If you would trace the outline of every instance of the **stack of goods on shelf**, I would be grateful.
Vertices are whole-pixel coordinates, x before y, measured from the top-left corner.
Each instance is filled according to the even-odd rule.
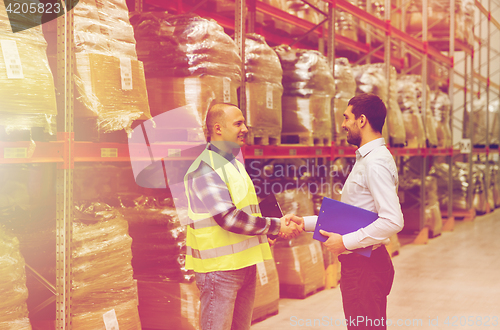
[[[198,329],[199,307],[199,292],[194,281],[194,272],[185,270],[186,238],[186,227],[181,224],[181,219],[187,218],[187,209],[175,207],[172,198],[158,195],[154,196],[147,196],[131,193],[120,193],[116,201],[124,217],[129,223],[129,233],[133,240],[132,246],[134,277],[138,282],[139,302],[139,312],[144,328],[165,329]]]
[[[0,98],[1,102],[0,111],[0,125],[6,133],[16,130],[28,130],[36,127],[40,127],[50,134],[55,134],[55,128],[57,111],[53,76],[50,69],[46,52],[47,44],[40,25],[41,15],[25,14],[7,14],[4,1],[0,1],[0,86]],[[22,3],[29,6],[39,3],[34,0],[29,0]],[[20,31],[13,34],[13,28]]]
[[[405,219],[405,226],[404,230],[407,232],[417,232],[421,230],[420,225],[420,204],[419,199],[422,180],[420,172],[421,164],[421,159],[415,158],[407,162],[404,167],[403,175],[400,175],[400,181],[399,190],[402,209]],[[442,220],[438,195],[438,179],[433,176],[429,175],[425,177],[425,204],[424,217],[425,221],[423,226],[429,228],[429,236],[434,237],[441,234],[442,226]]]
[[[486,213],[490,210],[489,205],[489,201],[486,197],[486,189],[485,168],[484,164],[473,164],[472,172],[473,189],[472,206],[475,210],[477,214],[482,214]]]
[[[359,26],[358,33],[360,41],[366,42],[366,38],[368,33],[370,33],[371,39],[372,44],[378,44],[383,42],[385,36],[385,32],[372,27],[373,26],[361,20],[359,20]],[[367,8],[367,0],[361,0],[357,2],[357,6],[361,9],[370,13],[377,18],[381,20],[385,20],[385,2],[381,0],[371,0],[371,8]]]
[[[379,96],[386,105],[387,107],[388,92],[387,81],[384,74],[380,72],[378,68],[370,64],[365,65],[357,66],[352,68],[354,77],[356,81],[357,86],[356,91],[356,95],[367,93],[371,93]],[[389,116],[386,116],[386,118],[382,133],[382,134],[387,144],[390,142],[388,119]]]
[[[490,170],[490,189],[492,192],[493,204],[490,206],[496,208],[500,207],[500,192],[499,171],[499,166],[490,162],[489,166]]]
[[[281,136],[282,120],[282,113],[281,100],[283,92],[282,79],[283,71],[278,57],[272,48],[268,46],[263,37],[256,34],[249,34],[246,36],[245,49],[246,99],[247,97],[246,116],[246,125],[249,131],[246,138],[246,143],[250,145],[256,144],[265,145],[271,144],[275,145],[280,143]]]
[[[274,258],[271,260],[266,260],[256,265],[257,269],[257,273],[255,299],[253,308],[252,321],[257,321],[265,319],[267,317],[277,314],[279,310],[279,304],[280,290],[278,274]]]
[[[480,98],[474,97],[473,104],[473,111],[471,117],[470,110],[470,104],[468,104],[464,112],[463,131],[463,138],[470,138],[473,145],[477,147],[484,147],[486,144],[486,136],[488,133],[489,141],[489,145],[498,146],[500,137],[500,112],[499,101],[497,100],[490,102],[489,107],[486,107],[486,95],[482,94]],[[473,121],[472,126],[472,137],[470,133],[470,117]],[[486,120],[488,120],[488,131],[486,128]]]
[[[426,140],[422,117],[420,113],[417,97],[416,87],[414,82],[406,79],[398,78],[397,82],[398,102],[400,108],[402,112],[406,134],[407,146],[410,148],[422,148],[426,147]]]
[[[453,189],[452,206],[454,211],[469,211],[467,207],[467,194],[469,183],[468,172],[468,163],[456,162],[452,165],[451,172],[452,170]],[[441,210],[447,210],[448,206],[448,194],[449,170],[449,165],[444,162],[435,162],[429,171],[429,175],[435,176],[437,178],[438,190],[438,198]],[[477,180],[472,183],[475,184]]]
[[[334,78],[325,57],[317,51],[297,49],[293,49],[288,46],[280,46],[275,48],[281,62],[283,70],[283,85],[284,89],[282,101],[282,143],[299,143],[309,145],[330,145],[332,137],[331,112],[331,101],[334,94]]]
[[[349,40],[358,41],[358,31],[356,19],[351,14],[336,8],[335,19],[335,29],[336,33],[349,39]],[[352,53],[358,54],[358,51],[350,49],[350,47],[340,44],[336,46],[335,51],[336,53],[345,54],[345,56],[350,57]],[[354,4],[354,0],[349,0],[349,2]]]
[[[281,20],[263,13],[260,11],[256,11],[256,23],[262,25],[265,29],[270,30],[277,34],[284,33],[289,34],[291,31],[291,26],[285,22]],[[286,12],[288,7],[287,0],[265,0],[261,1],[278,9]]]
[[[181,107],[191,117],[194,124],[180,123],[177,128],[186,130],[189,140],[196,141],[204,141],[202,130],[208,109],[215,103],[227,103],[238,105],[237,90],[240,86],[242,77],[241,71],[242,63],[236,44],[215,21],[202,18],[192,14],[180,15],[171,15],[160,12],[134,14],[131,18],[138,41],[137,48],[139,59],[144,61],[149,100],[152,115],[156,116],[168,111]]]
[[[356,85],[349,61],[345,58],[336,58],[334,71],[335,79],[335,89],[334,108],[331,113],[332,119],[332,125],[335,143],[338,145],[347,145],[346,139],[347,139],[346,131],[341,127],[344,120],[343,114],[347,107],[350,99],[355,96]]]
[[[140,330],[141,326],[138,310],[138,299],[136,283],[133,278],[133,272],[131,263],[132,255],[131,246],[132,240],[128,233],[128,223],[117,210],[104,203],[94,202],[77,203],[75,210],[75,218],[73,226],[72,255],[72,329],[96,329],[105,327],[110,327],[115,324],[116,328]]]
[[[25,261],[19,250],[19,240],[14,236],[7,233],[6,229],[0,226],[0,272],[2,275],[2,280],[0,284],[0,295],[2,298],[2,302],[0,302],[0,309],[2,312],[0,315],[0,329],[30,330],[32,329],[28,315],[28,311],[26,303],[28,292],[26,284]]]
[[[445,47],[448,47],[448,42],[450,30],[450,0],[433,0],[428,2],[428,19],[427,17],[428,26],[429,40],[442,40]],[[471,19],[470,15],[473,15],[474,10],[467,5],[468,0],[455,1],[455,38],[464,42],[472,42],[469,38],[469,30],[472,31]],[[406,12],[406,31],[411,34],[414,34],[422,31],[422,1],[412,0],[408,5]],[[466,6],[469,13],[463,11]]]
[[[427,141],[427,147],[435,147],[438,145],[436,129],[436,122],[432,113],[430,105],[431,99],[429,86],[426,83],[426,93],[425,116],[425,129]],[[413,88],[416,93],[416,104],[423,119],[424,114],[424,110],[422,108],[422,81],[420,75],[401,75],[398,79],[398,81],[402,81],[406,80],[413,84]]]
[[[439,90],[431,92],[430,97],[430,103],[436,124],[436,131],[438,147],[441,148],[452,148],[452,138],[450,126],[451,104],[449,97],[449,95]]]
[[[287,0],[287,6],[286,10],[289,14],[293,15],[310,22],[316,25],[320,23],[324,18],[313,8],[307,4],[300,0]],[[302,35],[308,31],[297,27],[291,26],[290,33],[293,36],[298,36]],[[321,1],[315,0],[311,0],[310,3],[317,8],[320,6]],[[315,34],[308,35],[313,38],[315,37]]]
[[[306,233],[304,232],[294,239],[286,240],[278,239],[274,250],[277,270],[278,270],[280,286],[280,295],[286,297],[303,298],[315,292],[324,288],[325,267],[323,259],[323,255],[321,244],[312,238],[312,233]],[[281,207],[284,214],[291,213],[297,214],[301,216],[313,215],[313,204],[309,194],[298,189],[288,189],[276,195],[277,200]]]
[[[131,126],[135,120],[146,120],[151,118],[148,102],[143,63],[136,59],[134,31],[129,21],[127,5],[125,0],[102,1],[98,0],[85,0],[78,3],[74,10],[76,59],[76,67],[75,84],[80,95],[75,105],[75,117],[85,118],[85,122],[89,122],[92,130],[96,128],[103,132],[122,131],[131,132]]]

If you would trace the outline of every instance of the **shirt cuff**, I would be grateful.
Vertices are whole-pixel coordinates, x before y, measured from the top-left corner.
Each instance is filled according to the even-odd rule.
[[[303,217],[304,221],[304,230],[307,232],[314,232],[315,230],[316,225],[318,217],[319,216],[305,216]]]
[[[267,235],[278,235],[280,231],[281,227],[281,220],[278,218],[273,218],[269,217],[271,218],[265,218],[269,221],[270,221],[269,231],[268,231]]]
[[[348,234],[342,235],[342,239],[343,243],[347,250],[354,250],[361,247],[356,237],[356,232],[353,232]]]

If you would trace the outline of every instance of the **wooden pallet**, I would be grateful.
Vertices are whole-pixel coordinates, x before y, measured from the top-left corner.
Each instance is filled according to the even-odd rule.
[[[298,144],[310,146],[330,146],[332,141],[331,137],[327,137],[315,136],[309,133],[294,134],[288,133],[281,134],[281,144]]]
[[[271,145],[276,145],[276,146],[280,145],[281,141],[281,137],[280,135],[268,134],[259,130],[261,132],[257,132],[252,129],[253,128],[248,128],[249,131],[245,139],[247,145],[260,145],[264,146]]]
[[[279,312],[279,300],[277,301],[272,303],[253,310],[252,319],[252,324],[260,322],[270,317],[278,314]]]

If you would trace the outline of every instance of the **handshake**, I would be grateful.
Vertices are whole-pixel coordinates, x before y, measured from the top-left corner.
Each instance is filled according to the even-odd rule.
[[[281,218],[281,226],[279,234],[278,233],[279,237],[286,239],[296,238],[304,229],[304,219],[293,214],[287,214]]]

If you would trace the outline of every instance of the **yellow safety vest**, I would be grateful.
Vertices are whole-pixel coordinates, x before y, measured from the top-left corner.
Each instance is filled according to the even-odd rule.
[[[196,170],[202,161],[209,165],[221,178],[227,186],[233,202],[237,208],[255,216],[261,216],[255,189],[252,181],[241,162],[235,160],[239,170],[224,157],[213,151],[205,149],[189,168],[185,177],[185,184],[188,203],[188,211],[190,222],[187,228],[187,236],[186,240],[187,250],[185,267],[200,273],[229,270],[236,270],[259,263],[267,259],[273,259],[266,235],[251,236],[233,233],[220,227],[209,213],[193,213],[189,199],[188,175]]]

